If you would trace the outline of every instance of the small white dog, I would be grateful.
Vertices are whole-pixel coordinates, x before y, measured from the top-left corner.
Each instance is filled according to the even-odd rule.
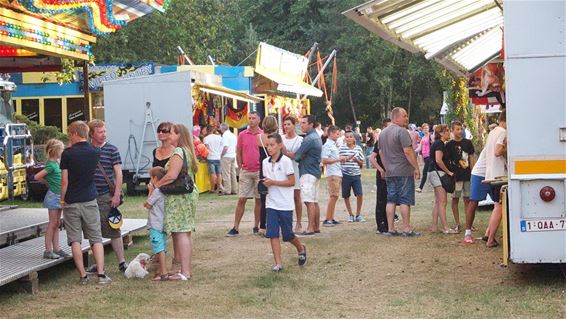
[[[143,278],[149,273],[146,269],[149,265],[150,258],[149,254],[141,253],[135,257],[135,259],[130,262],[125,272],[126,278]]]

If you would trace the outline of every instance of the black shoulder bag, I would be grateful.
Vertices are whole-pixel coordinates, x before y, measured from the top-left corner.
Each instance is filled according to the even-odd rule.
[[[161,192],[167,195],[172,195],[192,193],[194,189],[194,183],[192,177],[188,172],[188,168],[186,154],[183,148],[183,164],[182,168],[177,177],[171,184],[163,185],[159,188]]]

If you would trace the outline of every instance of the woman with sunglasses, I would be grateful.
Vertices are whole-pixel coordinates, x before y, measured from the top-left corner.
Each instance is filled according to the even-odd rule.
[[[165,167],[165,166],[175,151],[175,147],[170,143],[169,138],[171,130],[173,124],[169,122],[163,122],[158,125],[157,132],[158,139],[162,145],[153,150],[153,158],[152,167],[160,166],[161,167]]]

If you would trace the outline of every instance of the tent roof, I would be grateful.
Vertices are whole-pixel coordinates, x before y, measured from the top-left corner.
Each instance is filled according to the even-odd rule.
[[[466,75],[499,55],[503,44],[503,12],[500,4],[501,0],[462,0],[458,1],[446,0],[373,0],[343,12],[344,15],[385,40],[412,52],[422,52],[427,59],[434,59],[455,74],[460,75]]]

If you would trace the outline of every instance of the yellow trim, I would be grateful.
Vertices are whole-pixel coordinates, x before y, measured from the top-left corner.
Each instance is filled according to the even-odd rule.
[[[566,174],[566,160],[527,160],[523,161],[515,161],[514,170],[514,174]]]
[[[22,110],[21,99],[16,99],[14,100],[15,102],[16,110],[16,114],[22,114]]]
[[[502,235],[503,239],[502,243],[503,247],[502,258],[503,258],[502,265],[507,267],[509,263],[509,247],[508,230],[507,205],[507,184],[501,188],[502,210],[502,222],[501,220],[502,228]]]
[[[66,98],[61,98],[61,117],[62,115],[61,124],[61,130],[62,132],[66,132],[67,130],[68,115],[67,104],[67,98],[69,97],[64,97]]]
[[[45,125],[45,109],[44,100],[43,98],[39,98],[39,124],[41,125]]]

